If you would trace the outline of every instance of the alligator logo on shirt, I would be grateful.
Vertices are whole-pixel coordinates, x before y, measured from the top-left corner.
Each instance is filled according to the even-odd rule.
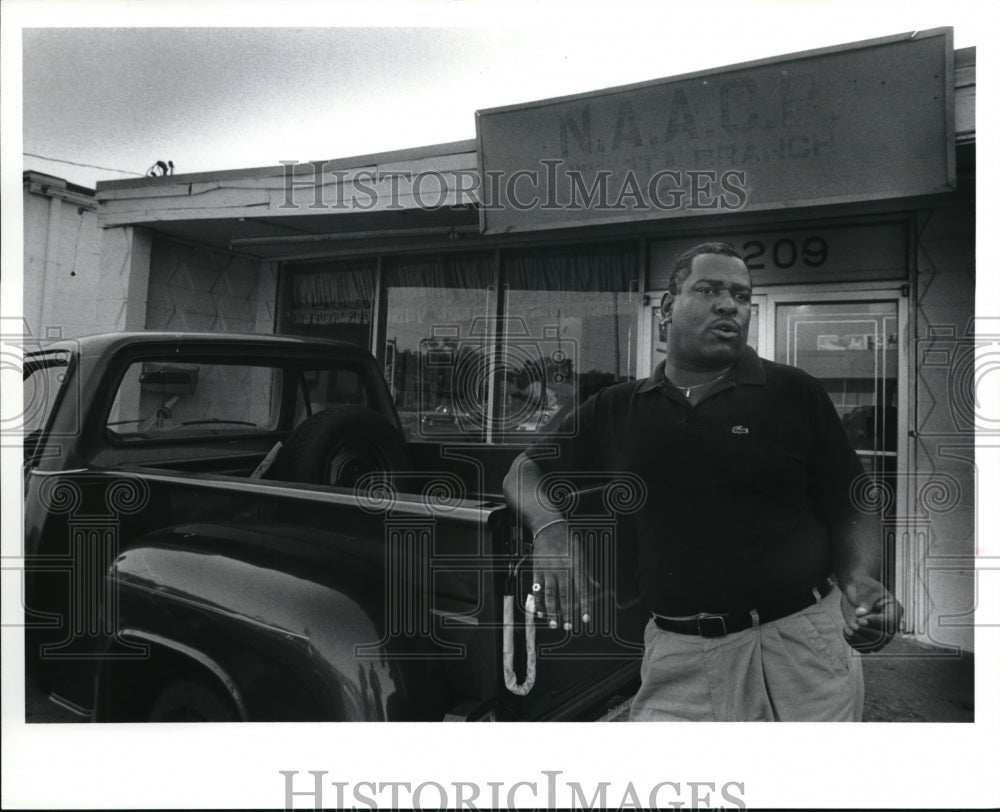
[[[750,429],[748,427],[741,425],[734,425],[731,430],[732,433],[736,435],[747,435],[750,433]]]

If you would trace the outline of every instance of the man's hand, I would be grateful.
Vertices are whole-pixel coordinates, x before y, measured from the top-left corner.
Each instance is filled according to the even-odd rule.
[[[852,648],[863,653],[878,651],[888,643],[896,632],[903,609],[899,603],[880,582],[868,575],[855,575],[842,585],[841,609],[846,623],[844,634]]]
[[[581,543],[578,537],[572,538],[566,521],[558,521],[544,527],[533,540],[533,593],[538,617],[548,619],[549,627],[570,630],[590,621],[592,595],[589,582],[584,571],[584,557]]]

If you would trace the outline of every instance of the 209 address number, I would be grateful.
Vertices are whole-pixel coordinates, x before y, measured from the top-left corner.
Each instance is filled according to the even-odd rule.
[[[766,269],[769,260],[772,266],[781,269],[792,268],[800,262],[809,267],[819,267],[826,262],[829,252],[826,240],[818,236],[809,236],[798,242],[790,238],[781,238],[769,245],[762,241],[754,240],[743,243],[744,259],[749,271]]]

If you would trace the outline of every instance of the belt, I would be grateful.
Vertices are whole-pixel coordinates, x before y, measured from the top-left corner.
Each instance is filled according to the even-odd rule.
[[[815,604],[831,592],[833,585],[828,578],[811,590],[794,594],[754,610],[744,610],[736,612],[711,613],[706,612],[687,618],[679,619],[653,614],[653,621],[662,630],[678,633],[706,637],[719,637],[745,630],[758,624],[772,621],[785,617]]]

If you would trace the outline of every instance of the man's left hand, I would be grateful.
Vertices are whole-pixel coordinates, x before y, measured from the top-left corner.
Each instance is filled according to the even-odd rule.
[[[888,590],[877,580],[867,575],[852,576],[842,587],[841,609],[846,623],[844,634],[851,647],[860,652],[875,652],[884,647],[896,633],[902,613],[902,606]]]

